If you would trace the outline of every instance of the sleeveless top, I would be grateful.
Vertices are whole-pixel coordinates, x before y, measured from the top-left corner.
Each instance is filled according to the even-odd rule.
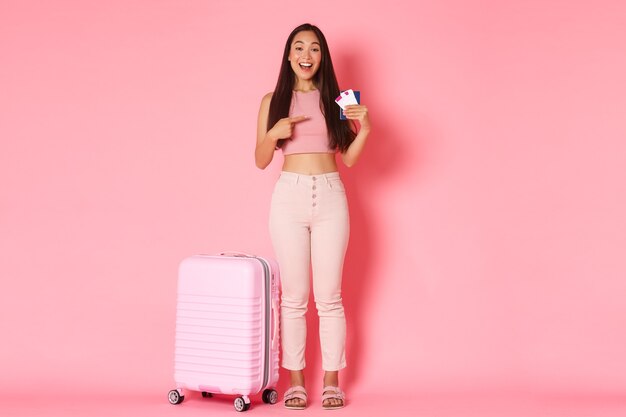
[[[294,124],[291,139],[286,139],[282,147],[283,153],[285,155],[300,153],[335,153],[335,150],[329,148],[329,138],[324,116],[320,108],[320,94],[319,90],[314,90],[306,93],[293,91],[291,104],[289,113],[289,117],[304,115],[309,117],[305,120]]]

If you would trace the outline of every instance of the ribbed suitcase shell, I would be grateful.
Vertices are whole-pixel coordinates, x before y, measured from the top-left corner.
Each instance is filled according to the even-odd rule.
[[[278,339],[279,271],[275,261],[247,255],[196,255],[182,261],[179,268],[175,353],[175,380],[178,390],[182,393],[184,389],[213,393],[244,395],[256,394],[265,388],[274,387],[278,380],[279,358]]]

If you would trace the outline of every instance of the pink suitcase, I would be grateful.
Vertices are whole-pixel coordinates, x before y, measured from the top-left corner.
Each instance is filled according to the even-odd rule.
[[[179,269],[175,349],[175,374],[176,389],[170,391],[168,397],[171,404],[181,404],[186,390],[201,391],[204,398],[216,393],[235,395],[234,406],[237,411],[246,411],[250,406],[249,396],[263,391],[262,398],[265,403],[276,404],[278,396],[275,387],[278,380],[279,358],[279,269],[274,261],[258,257],[241,254],[223,254],[215,256],[198,255],[187,258],[181,262]]]

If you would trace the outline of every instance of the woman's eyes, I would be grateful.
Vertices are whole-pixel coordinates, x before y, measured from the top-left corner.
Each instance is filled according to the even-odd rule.
[[[303,48],[301,47],[296,47],[295,50],[299,52],[303,51]],[[320,49],[316,48],[310,50],[313,52],[320,52]]]

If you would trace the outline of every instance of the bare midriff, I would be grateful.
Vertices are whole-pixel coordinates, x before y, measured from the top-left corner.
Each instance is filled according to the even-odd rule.
[[[300,153],[298,154],[293,154],[285,155],[282,169],[283,171],[292,172],[305,175],[311,175],[328,173],[338,171],[335,157],[335,153]]]

